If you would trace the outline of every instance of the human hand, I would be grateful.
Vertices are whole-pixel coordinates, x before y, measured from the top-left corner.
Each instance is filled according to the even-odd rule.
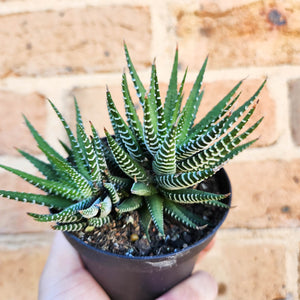
[[[79,299],[100,300],[109,300],[108,296],[102,288],[84,267],[77,252],[66,240],[60,231],[55,236],[51,250],[46,264],[40,280],[39,291],[39,300],[75,300]],[[216,299],[217,291],[217,285],[215,281],[210,275],[202,271],[195,273],[187,279],[176,286],[162,296],[157,299],[162,300],[175,300],[179,299],[212,300]]]
[[[67,241],[61,232],[57,232],[54,238],[51,250],[40,280],[39,289],[39,300],[75,300],[84,299],[95,300],[109,300],[109,298],[102,288],[84,267],[82,262],[77,252]]]

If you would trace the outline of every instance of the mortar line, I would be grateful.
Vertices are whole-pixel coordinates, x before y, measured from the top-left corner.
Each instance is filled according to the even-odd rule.
[[[276,125],[279,131],[279,137],[274,145],[268,145],[264,147],[248,149],[247,153],[242,153],[234,159],[237,162],[252,161],[262,161],[268,159],[282,160],[289,161],[292,159],[300,159],[300,154],[299,147],[293,143],[291,136],[291,130],[289,127],[289,115],[287,82],[292,79],[299,77],[300,67],[287,67],[293,72],[286,72],[286,66],[263,68],[254,68],[255,72],[253,72],[255,77],[262,77],[265,72],[270,74],[269,78],[270,92],[272,94],[272,86],[280,84],[282,88],[279,95],[275,93],[272,95],[276,105],[277,111]],[[11,92],[16,90],[20,93],[38,92],[55,101],[56,105],[67,109],[65,97],[75,87],[91,87],[107,84],[120,84],[120,73],[112,73],[104,74],[90,74],[68,75],[38,78],[28,77],[19,78],[11,77],[0,80],[0,88]],[[238,69],[208,70],[205,82],[209,82],[213,80],[224,80],[224,72],[228,73],[227,79],[241,78],[246,69]],[[53,132],[51,129],[54,124],[55,116],[50,113],[50,109],[47,104],[47,121],[49,126],[47,126],[46,138],[50,137],[51,141],[57,144],[57,139],[53,137]],[[148,81],[149,71],[143,70],[140,73],[142,80]],[[60,137],[63,133],[62,127],[59,132]],[[57,89],[52,89],[54,85]],[[281,118],[284,117],[284,122]]]
[[[48,2],[30,1],[15,1],[7,3],[0,5],[0,15],[4,16],[6,15],[26,13],[30,13],[48,11],[59,11],[68,9],[79,8],[93,7],[114,6],[148,6],[151,4],[151,0],[111,0],[107,2],[99,0],[84,0],[86,1],[78,0],[53,0]]]
[[[299,299],[298,281],[300,274],[298,274],[299,264],[298,258],[300,253],[299,250],[299,238],[298,240],[290,241],[289,247],[287,247],[286,254],[285,262],[286,264],[286,280],[287,290],[296,298],[294,299]]]
[[[120,71],[107,73],[81,74],[68,74],[52,76],[36,77],[27,76],[15,77],[8,77],[0,80],[0,89],[15,91],[17,87],[20,93],[24,93],[32,91],[44,93],[46,91],[49,93],[53,92],[53,85],[57,89],[61,88],[68,89],[74,86],[94,86],[105,85],[108,83],[120,83]],[[276,66],[272,67],[240,68],[212,70],[207,69],[203,83],[206,83],[225,80],[239,80],[249,75],[244,84],[244,86],[247,82],[247,79],[265,78],[267,74],[271,78],[279,78],[283,83],[300,77],[300,66]],[[160,82],[168,83],[172,65],[171,61],[167,67],[168,71],[162,73],[160,77]],[[142,80],[148,81],[150,74],[150,68],[148,67],[137,71]],[[195,79],[198,73],[197,71],[189,71],[188,74],[187,82],[192,81]],[[183,76],[184,72],[179,70],[178,74],[179,78]],[[172,60],[174,54],[172,51],[170,60]]]
[[[0,234],[0,249],[16,250],[25,248],[30,247],[45,246],[49,246],[52,242],[54,232],[49,231],[49,232],[27,233],[16,233]]]
[[[238,227],[234,228],[221,228],[219,232],[220,236],[224,239],[231,239],[238,235],[238,236],[242,236],[243,241],[249,241],[253,240],[262,241],[268,241],[272,243],[277,239],[276,243],[285,244],[287,241],[294,240],[297,242],[300,242],[300,228],[291,227],[271,228],[243,228]]]

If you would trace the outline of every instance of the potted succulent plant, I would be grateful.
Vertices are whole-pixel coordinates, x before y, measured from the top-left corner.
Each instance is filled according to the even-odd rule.
[[[203,95],[202,82],[207,63],[206,59],[182,108],[183,90],[187,72],[185,72],[179,88],[177,87],[178,53],[177,49],[164,105],[161,101],[155,63],[152,67],[149,91],[145,89],[133,65],[126,46],[124,45],[128,68],[143,111],[143,121],[139,119],[130,94],[125,73],[122,77],[122,90],[127,120],[123,120],[116,107],[108,89],[106,93],[108,111],[114,131],[114,136],[105,131],[106,138],[100,136],[91,122],[92,136],[88,136],[84,128],[79,108],[75,99],[76,119],[76,137],[55,105],[50,102],[67,133],[70,145],[62,144],[66,152],[65,158],[49,145],[25,117],[25,122],[48,162],[43,161],[22,150],[18,151],[43,174],[45,179],[4,165],[0,167],[19,176],[45,192],[41,195],[11,191],[0,190],[0,195],[7,198],[44,205],[50,208],[50,213],[45,215],[29,213],[37,222],[55,222],[52,229],[64,231],[66,237],[79,253],[86,267],[113,299],[152,299],[190,275],[198,253],[208,244],[226,217],[231,199],[230,183],[222,167],[229,160],[254,143],[256,139],[242,143],[257,127],[262,119],[245,128],[256,107],[257,97],[266,82],[261,85],[252,97],[235,110],[234,105],[239,97],[236,93],[242,82],[238,83],[199,123],[193,124]]]

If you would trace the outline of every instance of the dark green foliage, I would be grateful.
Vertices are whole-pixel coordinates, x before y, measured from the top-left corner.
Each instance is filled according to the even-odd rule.
[[[52,229],[67,231],[80,231],[102,226],[123,213],[137,210],[142,228],[149,239],[148,230],[152,221],[160,234],[164,236],[164,218],[166,214],[189,227],[200,230],[206,225],[201,215],[196,215],[186,206],[194,204],[219,207],[221,209],[229,209],[227,205],[222,202],[228,195],[213,194],[195,189],[196,185],[212,176],[229,160],[254,143],[256,139],[244,141],[256,129],[262,119],[247,127],[258,103],[257,98],[265,83],[263,83],[249,100],[234,110],[233,108],[239,97],[238,90],[242,84],[242,80],[222,99],[214,107],[200,122],[194,124],[197,112],[204,95],[202,84],[207,62],[206,58],[182,109],[183,93],[187,72],[186,70],[178,89],[178,50],[176,50],[166,97],[164,103],[161,99],[155,62],[152,66],[149,91],[145,89],[134,67],[126,45],[124,45],[126,60],[132,81],[143,109],[143,119],[140,120],[130,93],[125,73],[122,76],[122,93],[125,106],[126,120],[119,114],[108,88],[106,94],[108,111],[114,131],[114,136],[105,131],[107,142],[100,138],[95,128],[91,123],[92,137],[86,134],[76,99],[74,99],[76,116],[76,137],[64,118],[52,102],[50,103],[65,129],[70,145],[60,142],[66,153],[66,157],[62,156],[45,141],[25,117],[25,121],[38,146],[46,156],[47,162],[39,159],[21,150],[18,151],[41,172],[44,178],[32,175],[4,165],[0,167],[26,180],[46,193],[40,195],[0,190],[0,195],[7,198],[44,205],[54,209],[53,213],[45,215],[29,213],[37,222],[56,222]]]

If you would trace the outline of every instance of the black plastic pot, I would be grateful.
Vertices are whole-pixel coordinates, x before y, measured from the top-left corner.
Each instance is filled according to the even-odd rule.
[[[149,257],[130,257],[115,254],[100,250],[86,244],[70,233],[65,233],[66,238],[78,252],[85,266],[93,276],[105,290],[112,299],[125,300],[140,300],[153,299],[159,296],[186,278],[191,274],[199,252],[204,249],[214,236],[228,214],[228,210],[224,210],[224,214],[215,228],[205,237],[194,244],[176,253],[168,255]],[[224,194],[231,193],[231,188],[229,179],[224,169],[222,169],[214,175],[218,186],[219,192]],[[224,202],[231,204],[231,195]]]

